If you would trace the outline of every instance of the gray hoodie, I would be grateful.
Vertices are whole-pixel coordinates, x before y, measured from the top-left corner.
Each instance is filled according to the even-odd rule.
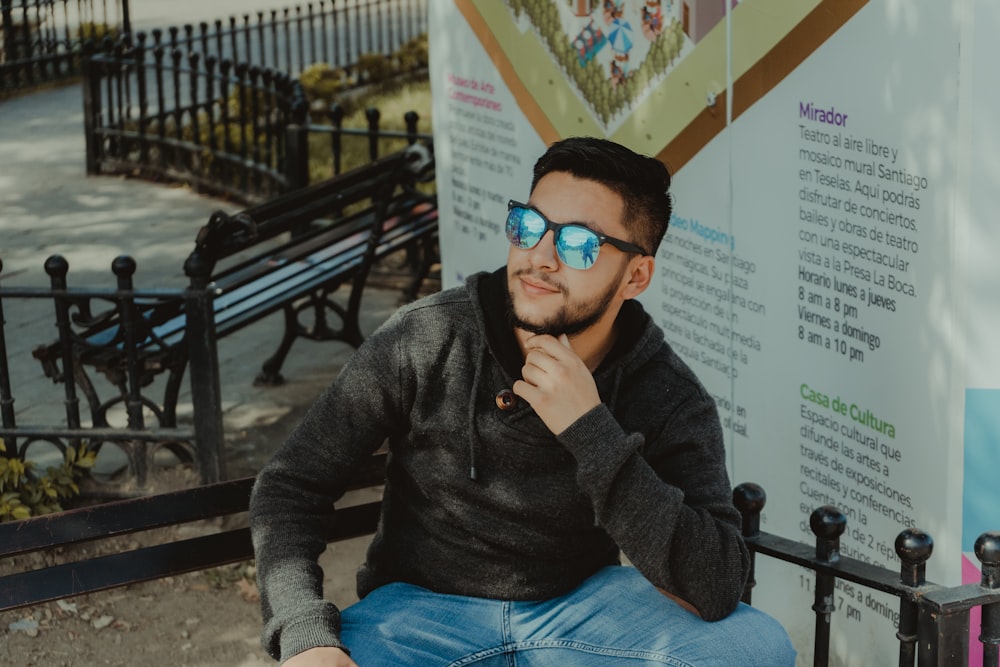
[[[523,399],[502,408],[496,396],[518,380],[523,360],[505,313],[506,270],[471,276],[464,287],[443,291],[401,309],[367,339],[258,476],[249,508],[264,620],[264,645],[272,656],[285,659],[312,646],[340,646],[338,608],[322,598],[322,575],[315,560],[325,547],[324,528],[333,518],[333,502],[342,496],[354,466],[388,440],[390,451],[381,521],[357,580],[359,597],[388,582],[403,581],[443,593],[509,600],[543,599],[568,592],[601,567],[618,563],[621,551],[652,583],[691,602],[708,621],[733,612],[742,591],[749,562],[725,467],[721,428],[713,399],[665,341],[661,330],[634,300],[626,302],[617,321],[618,341],[594,376],[603,402],[555,438]]]

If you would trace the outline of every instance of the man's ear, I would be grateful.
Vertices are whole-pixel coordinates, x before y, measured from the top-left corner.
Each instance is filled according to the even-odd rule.
[[[632,299],[636,297],[646,290],[655,274],[655,261],[653,257],[647,255],[631,259],[627,275],[627,281],[624,286],[623,295],[624,299]]]

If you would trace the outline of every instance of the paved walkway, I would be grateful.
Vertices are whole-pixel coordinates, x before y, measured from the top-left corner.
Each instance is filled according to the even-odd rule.
[[[182,264],[193,247],[194,236],[214,210],[237,211],[243,206],[197,194],[184,187],[116,177],[88,177],[85,172],[81,86],[74,85],[0,102],[0,286],[48,286],[43,262],[54,253],[65,256],[70,264],[70,286],[114,287],[111,263],[120,254],[131,255],[139,264],[134,283],[139,289],[185,285]],[[288,383],[278,388],[253,387],[252,380],[263,361],[277,345],[283,324],[280,312],[224,339],[219,348],[226,439],[225,462],[228,478],[250,474],[258,470],[354,350],[345,344],[296,341],[283,370]],[[63,387],[45,379],[30,349],[55,338],[50,302],[16,300],[3,303],[16,420],[19,425],[61,423],[63,418]],[[250,9],[242,0],[205,3],[198,0],[133,0],[133,25],[141,27],[195,22]],[[329,596],[345,605],[354,598],[354,573],[363,556],[366,537],[334,545],[320,560],[326,571],[325,587]],[[275,664],[265,659],[258,643],[259,618],[239,625],[225,614],[202,620],[203,643],[226,642],[247,646],[245,667]],[[362,331],[367,335],[398,306],[399,291],[377,286],[366,289],[363,305]],[[203,616],[194,596],[172,595],[164,612],[177,616],[190,597],[191,609],[184,611],[184,618]],[[189,391],[183,390],[178,408],[180,420],[191,413]],[[144,614],[155,616],[159,600],[142,601]],[[117,635],[114,640],[139,641],[149,634]],[[2,618],[2,629],[17,616],[11,613]],[[15,664],[35,664],[25,653]],[[53,639],[49,648],[70,648]],[[245,606],[232,591],[226,594]],[[286,6],[271,1],[263,6]],[[167,625],[179,619],[165,618]]]
[[[128,254],[137,259],[136,288],[152,288],[186,284],[181,265],[193,247],[196,232],[214,210],[237,211],[241,206],[197,194],[184,187],[113,177],[89,177],[85,175],[80,86],[72,86],[0,102],[0,227],[0,286],[48,286],[43,264],[55,252],[68,258],[71,287],[115,286],[110,264],[117,255]],[[280,312],[220,341],[219,349],[225,432],[224,459],[228,478],[256,473],[319,393],[332,380],[354,349],[345,344],[296,341],[283,370],[287,383],[280,387],[254,387],[252,381],[264,359],[276,348],[284,325]],[[51,302],[14,299],[3,302],[17,424],[63,424],[63,387],[44,378],[38,363],[31,356],[32,347],[55,338]],[[345,605],[354,599],[355,572],[367,546],[367,537],[335,544],[322,558],[327,594]],[[202,619],[203,642],[224,641],[247,646],[248,656],[242,667],[262,667],[269,664],[258,644],[259,617],[237,624],[224,618]],[[367,335],[396,308],[401,293],[393,287],[370,286],[363,300],[362,330]],[[196,598],[173,597],[165,610],[152,602],[144,603],[150,614],[200,616]],[[191,416],[190,391],[184,388],[178,405],[179,420]],[[102,466],[112,469],[123,464],[112,448],[104,448]],[[373,489],[356,492],[354,502],[370,500],[378,495]],[[243,607],[248,606],[231,591],[218,598]],[[14,612],[0,617],[0,631],[20,616]],[[41,452],[43,462],[55,452]]]
[[[114,287],[115,279],[109,268],[117,255],[131,255],[137,262],[135,287],[144,289],[185,285],[182,264],[193,247],[195,234],[214,210],[237,211],[240,205],[196,194],[185,187],[110,176],[89,177],[85,174],[81,89],[76,85],[0,102],[0,153],[4,158],[0,173],[0,286],[47,286],[49,280],[43,269],[46,258],[57,253],[68,259],[70,287]],[[253,387],[252,380],[262,363],[278,344],[283,323],[280,312],[220,342],[219,352],[230,475],[254,473],[271,451],[260,451],[260,429],[297,416],[332,378],[353,349],[344,344],[297,341],[284,368],[287,384],[278,388]],[[51,302],[14,300],[4,304],[17,424],[62,424],[64,390],[42,376],[39,364],[30,356],[32,347],[55,338]],[[364,301],[363,331],[368,333],[398,305],[398,291],[370,287]],[[179,419],[190,413],[189,391],[183,391],[179,406]],[[271,450],[283,436],[283,429],[270,435]]]

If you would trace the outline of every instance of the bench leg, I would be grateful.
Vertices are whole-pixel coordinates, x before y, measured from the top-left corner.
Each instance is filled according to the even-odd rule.
[[[314,325],[303,333],[312,340],[321,341],[342,341],[356,348],[365,340],[361,334],[359,322],[360,296],[355,297],[356,292],[353,287],[346,310],[330,296],[332,291],[337,290],[326,288],[312,297],[311,306],[314,310]],[[329,326],[326,315],[328,309],[336,314],[342,323],[340,329],[334,329]]]
[[[254,386],[279,386],[284,384],[285,380],[280,371],[283,364],[292,345],[299,334],[299,327],[295,309],[293,304],[286,304],[283,310],[285,318],[285,324],[283,337],[276,352],[263,363],[261,371],[254,380]]]
[[[414,274],[410,282],[403,292],[404,303],[409,303],[417,299],[420,289],[430,272],[431,267],[435,263],[437,254],[435,250],[433,238],[424,238],[421,243],[421,247],[413,246],[413,254],[420,257],[413,257],[409,260],[414,268]]]
[[[180,389],[187,365],[186,357],[175,365],[172,365],[168,370],[168,375],[164,391],[163,408],[160,426],[172,428],[177,426],[176,417],[176,408],[179,396]]]

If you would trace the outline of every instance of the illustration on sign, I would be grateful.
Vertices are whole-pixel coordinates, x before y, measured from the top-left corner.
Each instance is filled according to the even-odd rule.
[[[479,0],[456,0],[456,4],[488,53],[532,126],[545,143],[576,134],[601,135],[657,155],[676,171],[726,126],[727,72],[733,73],[733,119],[764,95],[854,15],[868,0],[507,0],[502,3]],[[744,27],[754,37],[731,55],[726,44],[727,11],[734,32]]]

